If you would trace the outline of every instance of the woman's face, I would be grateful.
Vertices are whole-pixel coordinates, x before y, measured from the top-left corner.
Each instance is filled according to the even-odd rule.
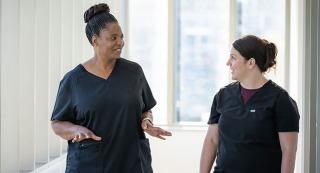
[[[233,80],[237,80],[239,81],[245,77],[248,71],[247,61],[236,49],[232,47],[230,52],[230,56],[227,62],[227,64],[230,68]]]
[[[110,23],[109,25],[108,23],[104,29],[100,31],[100,33],[98,37],[93,38],[93,44],[95,48],[95,53],[101,56],[106,57],[110,59],[116,59],[120,57],[121,52],[124,45],[123,34],[121,29],[118,23]]]

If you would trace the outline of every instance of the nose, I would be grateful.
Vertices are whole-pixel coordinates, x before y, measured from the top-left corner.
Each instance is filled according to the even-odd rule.
[[[119,38],[117,41],[117,45],[121,46],[122,48],[124,44],[124,42],[123,38]]]
[[[230,60],[230,58],[229,58],[226,63],[227,66],[230,66],[231,65]]]

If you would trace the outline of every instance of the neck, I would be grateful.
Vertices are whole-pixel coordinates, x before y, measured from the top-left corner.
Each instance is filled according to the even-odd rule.
[[[100,57],[96,55],[92,58],[92,64],[98,68],[102,70],[106,71],[110,69],[113,69],[114,65],[115,65],[116,59],[111,59]]]
[[[251,73],[251,75],[250,75],[246,78],[242,80],[239,80],[240,83],[243,88],[250,89],[256,89],[261,88],[264,84],[268,82],[268,78],[267,80],[262,73],[256,74],[258,73]]]

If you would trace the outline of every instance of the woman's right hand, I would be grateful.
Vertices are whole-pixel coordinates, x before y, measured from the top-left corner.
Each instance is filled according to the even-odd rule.
[[[75,142],[79,142],[86,139],[92,139],[98,141],[100,141],[102,138],[96,135],[90,130],[87,128],[82,126],[78,126],[76,131],[75,132],[74,138],[72,140],[73,144]]]

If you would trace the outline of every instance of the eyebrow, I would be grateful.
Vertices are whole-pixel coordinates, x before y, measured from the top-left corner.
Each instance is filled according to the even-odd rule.
[[[113,36],[119,36],[119,35],[119,34],[117,34],[113,33],[113,34],[110,35]],[[124,36],[123,32],[121,35],[120,33],[120,36],[124,37],[122,36]]]

